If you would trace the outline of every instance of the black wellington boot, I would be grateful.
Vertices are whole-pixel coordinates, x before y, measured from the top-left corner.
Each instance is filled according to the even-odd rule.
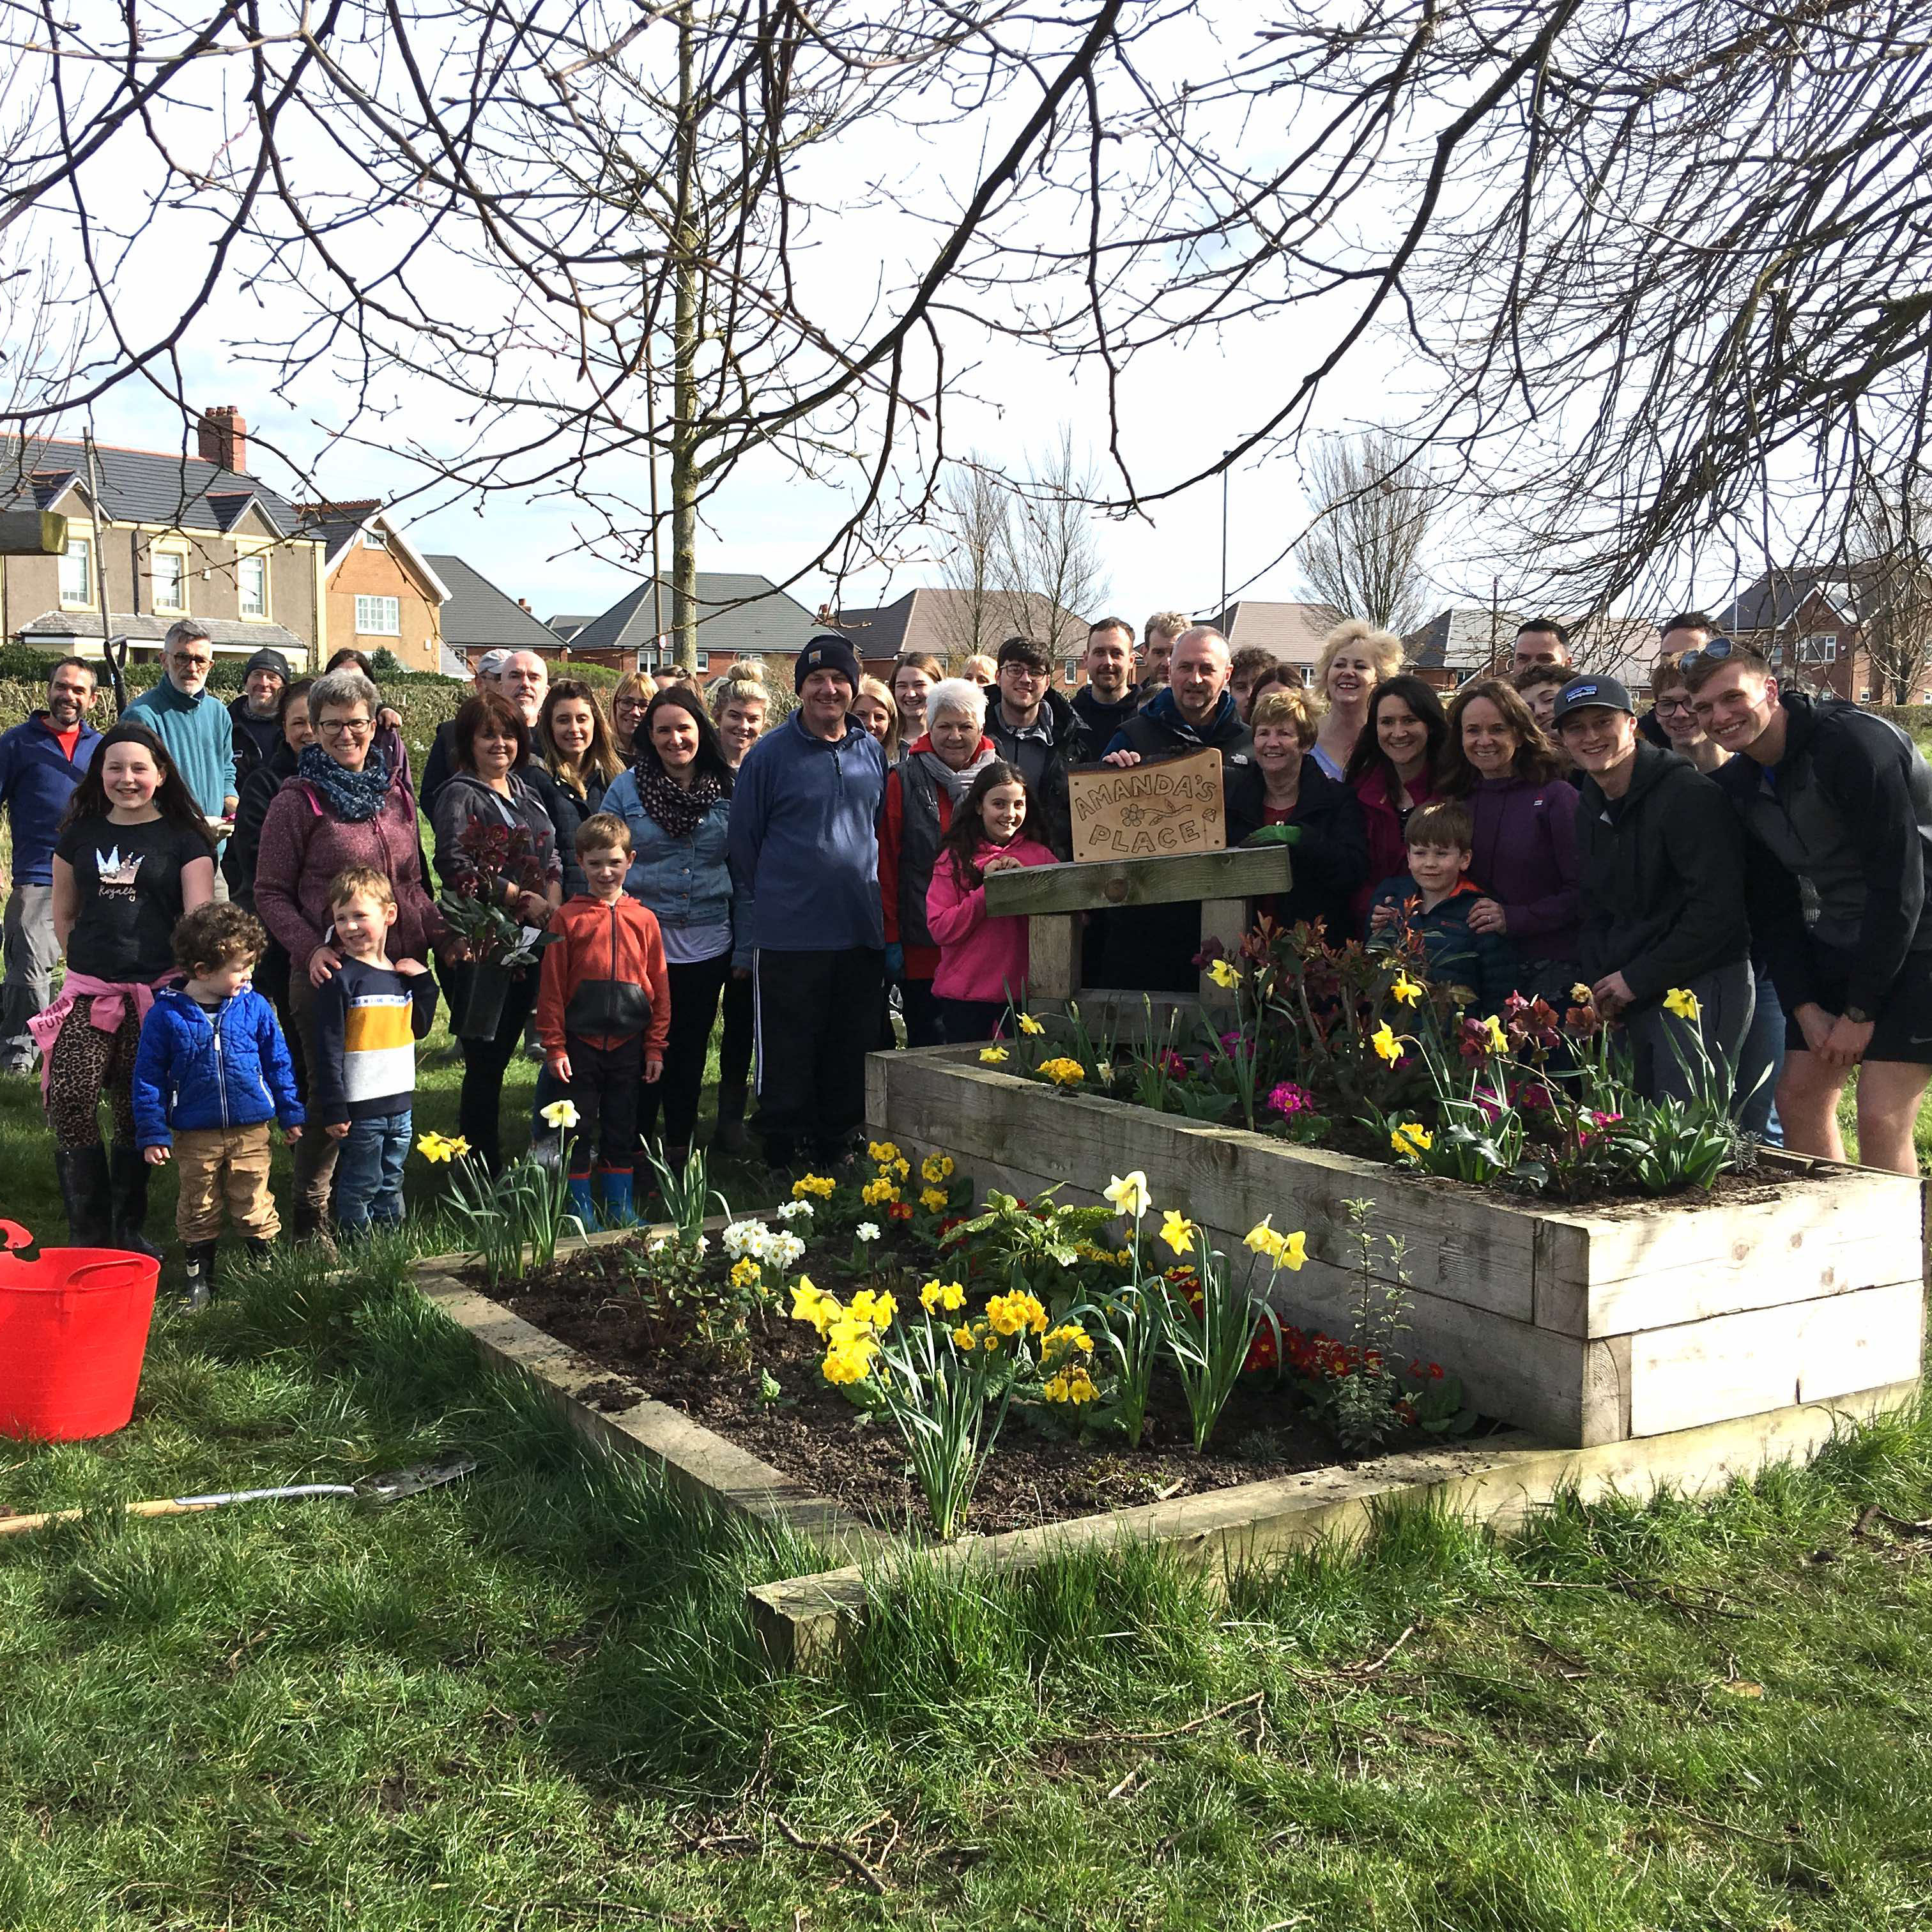
[[[163,1251],[145,1237],[150,1170],[138,1147],[116,1144],[112,1149],[109,1160],[113,1246],[156,1259],[163,1258]]]
[[[56,1150],[56,1165],[73,1246],[106,1248],[112,1244],[108,1159],[105,1148],[97,1142],[93,1146],[70,1152]]]
[[[184,1312],[195,1312],[206,1308],[214,1297],[217,1242],[209,1241],[190,1245],[187,1248],[184,1289],[181,1304]]]

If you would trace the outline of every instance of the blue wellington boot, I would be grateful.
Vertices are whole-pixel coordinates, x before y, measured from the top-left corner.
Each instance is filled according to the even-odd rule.
[[[636,1220],[633,1204],[633,1173],[628,1169],[607,1168],[600,1171],[604,1225],[612,1228],[634,1226]]]
[[[592,1182],[590,1175],[579,1177],[572,1175],[568,1183],[572,1211],[580,1222],[583,1232],[586,1234],[594,1231],[598,1225],[592,1192]]]

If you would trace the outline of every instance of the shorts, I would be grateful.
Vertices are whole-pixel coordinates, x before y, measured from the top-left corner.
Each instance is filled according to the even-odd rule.
[[[1873,1035],[1862,1059],[1932,1066],[1932,950],[1910,952],[1876,1014]],[[1849,999],[1851,956],[1842,950],[1813,944],[1811,950],[1811,988],[1813,998],[1828,1014],[1840,1014]],[[1810,1050],[1796,1014],[1787,1012],[1785,1035],[1786,1052]]]

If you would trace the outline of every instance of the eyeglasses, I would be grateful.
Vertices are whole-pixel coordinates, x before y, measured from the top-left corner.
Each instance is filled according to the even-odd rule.
[[[1654,701],[1654,709],[1660,716],[1678,712],[1690,713],[1695,710],[1693,700],[1688,696],[1678,698],[1658,698]]]
[[[620,714],[634,712],[641,713],[649,710],[649,701],[640,698],[627,698],[617,700],[613,707],[615,712]]]
[[[174,654],[172,661],[176,667],[183,669],[196,669],[206,670],[212,668],[212,656],[192,656],[178,652]]]
[[[359,736],[370,734],[374,728],[374,721],[365,718],[354,719],[323,719],[315,723],[313,728],[320,732],[332,734],[349,734]]]

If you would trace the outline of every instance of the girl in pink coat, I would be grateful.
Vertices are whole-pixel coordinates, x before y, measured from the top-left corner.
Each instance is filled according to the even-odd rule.
[[[1045,845],[1020,836],[1028,817],[1028,790],[1018,769],[998,760],[982,770],[954,813],[934,862],[926,900],[927,924],[940,956],[932,984],[949,1045],[997,1038],[1007,1010],[1023,1004],[1028,964],[1028,922],[1023,916],[989,916],[986,907],[985,876],[998,869],[1054,864],[1054,855]]]

